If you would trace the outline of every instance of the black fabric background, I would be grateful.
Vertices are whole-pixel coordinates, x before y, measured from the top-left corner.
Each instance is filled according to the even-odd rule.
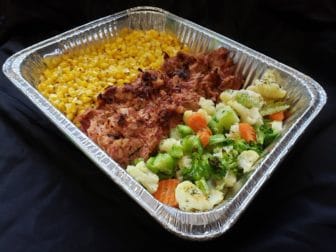
[[[204,242],[189,242],[176,237],[166,231],[111,181],[96,168],[94,164],[61,134],[34,105],[30,102],[0,72],[0,251],[66,251],[111,251],[142,250],[174,251],[178,248],[207,251],[218,249],[225,251],[336,251],[336,245],[336,132],[336,80],[335,76],[336,44],[336,4],[332,1],[281,0],[229,1],[216,2],[206,1],[87,1],[32,1],[22,2],[1,0],[0,5],[0,65],[13,53],[39,41],[95,19],[127,8],[142,5],[151,5],[161,7],[225,35],[303,72],[317,80],[327,91],[328,103],[318,117],[306,131],[238,221],[226,234],[212,241]]]

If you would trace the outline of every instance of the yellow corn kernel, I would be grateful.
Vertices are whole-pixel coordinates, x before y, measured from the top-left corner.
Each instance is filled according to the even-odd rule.
[[[179,42],[175,35],[167,32],[161,32],[154,30],[143,31],[139,30],[122,29],[116,37],[103,42],[95,43],[91,44],[84,48],[75,49],[60,56],[44,58],[45,68],[40,78],[40,82],[37,88],[44,96],[48,98],[53,105],[64,113],[70,120],[74,120],[77,115],[84,112],[88,108],[94,107],[97,95],[110,85],[121,85],[132,82],[138,75],[138,68],[147,69],[159,69],[163,62],[163,51],[173,57],[179,50],[188,51],[187,47]]]

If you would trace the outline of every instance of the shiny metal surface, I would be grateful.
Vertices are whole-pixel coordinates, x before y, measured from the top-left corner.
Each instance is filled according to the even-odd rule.
[[[305,129],[320,111],[326,102],[326,94],[322,87],[312,79],[296,70],[223,36],[182,18],[176,16],[161,9],[152,7],[136,7],[89,23],[34,45],[19,52],[9,58],[3,66],[3,72],[60,130],[105,172],[108,176],[165,228],[181,237],[196,240],[203,240],[210,239],[222,234],[231,227],[246,208],[256,194]],[[182,42],[187,44],[191,49],[198,52],[212,49],[223,46],[231,50],[234,61],[238,64],[237,71],[241,72],[246,78],[245,86],[249,85],[268,68],[274,68],[279,70],[286,81],[284,88],[288,91],[288,101],[292,104],[291,115],[286,122],[282,136],[273,144],[269,147],[265,156],[257,165],[256,169],[236,195],[221,204],[211,211],[199,213],[188,213],[162,204],[155,199],[138,183],[132,178],[98,146],[92,141],[61,113],[50,104],[38,91],[35,87],[37,83],[39,74],[43,68],[42,58],[48,55],[57,55],[76,48],[85,47],[88,43],[99,42],[116,35],[120,29],[125,27],[140,29],[148,29],[169,30],[176,34]]]

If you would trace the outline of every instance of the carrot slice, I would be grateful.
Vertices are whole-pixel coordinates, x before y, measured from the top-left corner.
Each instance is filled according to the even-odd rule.
[[[269,119],[277,121],[283,121],[285,119],[285,115],[284,111],[282,111],[269,115]]]
[[[175,197],[175,190],[177,186],[180,182],[178,179],[167,179],[159,181],[158,189],[157,190],[153,195],[156,199],[163,203],[173,207],[177,207],[178,204]]]
[[[193,113],[192,116],[191,114],[187,120],[187,125],[192,128],[195,132],[197,132],[202,129],[206,127],[207,127],[207,121],[205,117],[200,113]]]
[[[254,129],[250,124],[246,123],[239,123],[239,131],[242,138],[248,142],[252,141],[256,141],[256,133]]]
[[[203,146],[204,147],[208,145],[210,138],[212,134],[211,130],[207,127],[199,131],[198,132],[197,134]]]

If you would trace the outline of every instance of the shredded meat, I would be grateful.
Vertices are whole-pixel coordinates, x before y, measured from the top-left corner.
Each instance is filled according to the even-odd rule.
[[[141,71],[137,79],[132,84],[126,84],[122,87],[111,86],[98,96],[97,108],[88,110],[77,118],[82,130],[99,145],[116,161],[121,165],[125,167],[135,159],[141,157],[146,159],[157,150],[160,140],[167,136],[171,128],[182,122],[183,113],[187,110],[197,110],[200,97],[211,99],[216,102],[220,93],[226,89],[239,89],[243,83],[243,78],[235,73],[235,66],[226,48],[220,48],[209,53],[192,55],[180,52],[174,57],[163,56],[165,60],[161,69],[157,71]]]

